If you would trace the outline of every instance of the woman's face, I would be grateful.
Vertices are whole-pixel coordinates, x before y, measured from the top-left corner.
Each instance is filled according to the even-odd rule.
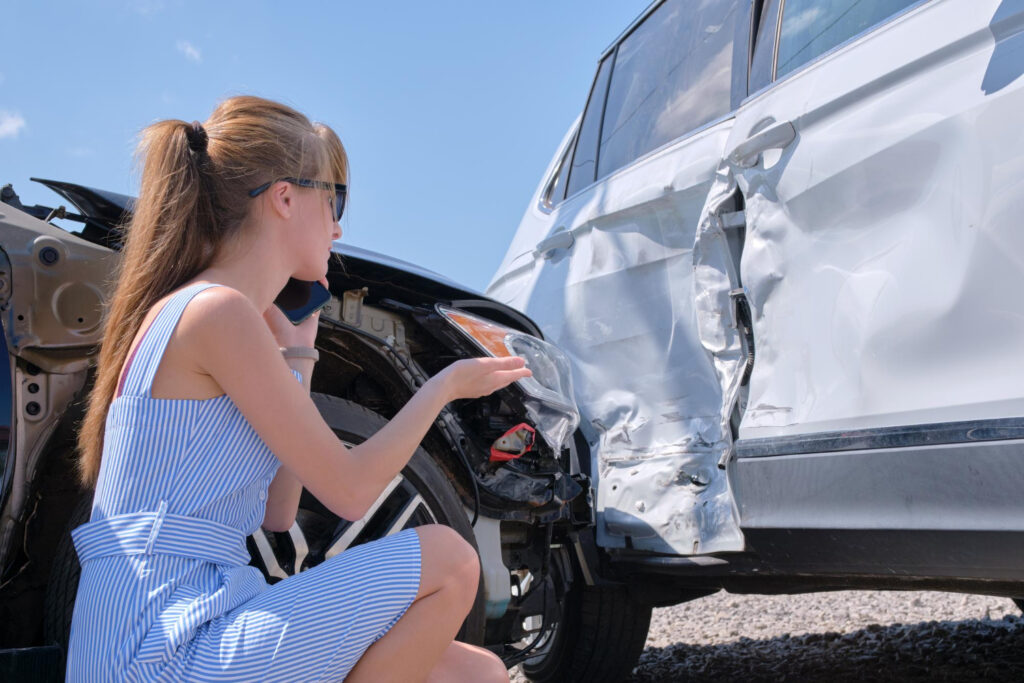
[[[326,274],[333,241],[341,237],[340,224],[334,220],[333,204],[335,197],[333,190],[293,186],[297,200],[296,231],[301,237],[302,250],[305,279],[315,280]]]

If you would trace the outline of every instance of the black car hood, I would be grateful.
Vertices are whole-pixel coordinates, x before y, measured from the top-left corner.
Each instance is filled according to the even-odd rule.
[[[468,308],[489,309],[491,317],[496,314],[506,323],[542,338],[542,333],[536,325],[520,312],[491,299],[480,292],[452,280],[438,273],[406,261],[369,250],[334,241],[332,251],[341,255],[346,263],[331,276],[346,280],[351,279],[353,284],[373,283],[378,296],[407,299],[458,301]],[[135,202],[134,197],[68,182],[36,178],[29,178],[46,186],[75,206],[82,215],[110,231],[120,232],[120,225],[129,218]]]
[[[481,293],[456,282],[438,273],[409,262],[382,254],[336,241],[332,246],[332,251],[340,254],[344,257],[355,258],[382,266],[393,270],[402,271],[439,284],[458,292],[462,296],[476,298],[487,298]]]
[[[126,213],[130,213],[135,201],[133,197],[67,182],[31,177],[30,180],[41,183],[61,196],[77,208],[80,213],[86,217],[93,219],[110,228],[114,228],[122,221]]]

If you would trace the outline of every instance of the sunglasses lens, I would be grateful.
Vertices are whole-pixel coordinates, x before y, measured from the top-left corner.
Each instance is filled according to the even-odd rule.
[[[346,192],[338,190],[336,190],[335,205],[335,220],[340,222],[344,209],[346,196]]]

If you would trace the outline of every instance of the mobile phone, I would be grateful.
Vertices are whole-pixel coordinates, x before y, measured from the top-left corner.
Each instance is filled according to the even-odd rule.
[[[325,306],[331,299],[330,291],[317,281],[306,281],[289,278],[288,282],[275,299],[274,302],[294,325],[297,325]]]

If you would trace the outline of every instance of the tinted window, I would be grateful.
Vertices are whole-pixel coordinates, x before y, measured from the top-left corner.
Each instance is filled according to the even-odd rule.
[[[542,197],[542,201],[545,206],[551,207],[557,204],[563,200],[565,196],[565,179],[568,173],[568,159],[573,149],[572,141],[571,141],[559,161],[554,175],[545,190]]]
[[[831,0],[825,3],[818,0],[787,0],[784,4],[775,78],[782,76],[911,5],[916,4],[919,0]]]
[[[778,0],[765,0],[761,9],[761,13],[758,23],[748,79],[748,92],[753,93],[770,83],[772,79],[772,74],[774,51],[780,4]]]
[[[611,64],[614,54],[607,56],[601,64],[593,85],[586,110],[583,117],[573,158],[567,189],[567,195],[572,194],[595,181],[597,145],[600,133],[600,129]]]
[[[598,177],[602,177],[656,148],[729,112],[733,50],[740,0],[669,0],[658,8],[619,45],[610,83],[598,158]]]

